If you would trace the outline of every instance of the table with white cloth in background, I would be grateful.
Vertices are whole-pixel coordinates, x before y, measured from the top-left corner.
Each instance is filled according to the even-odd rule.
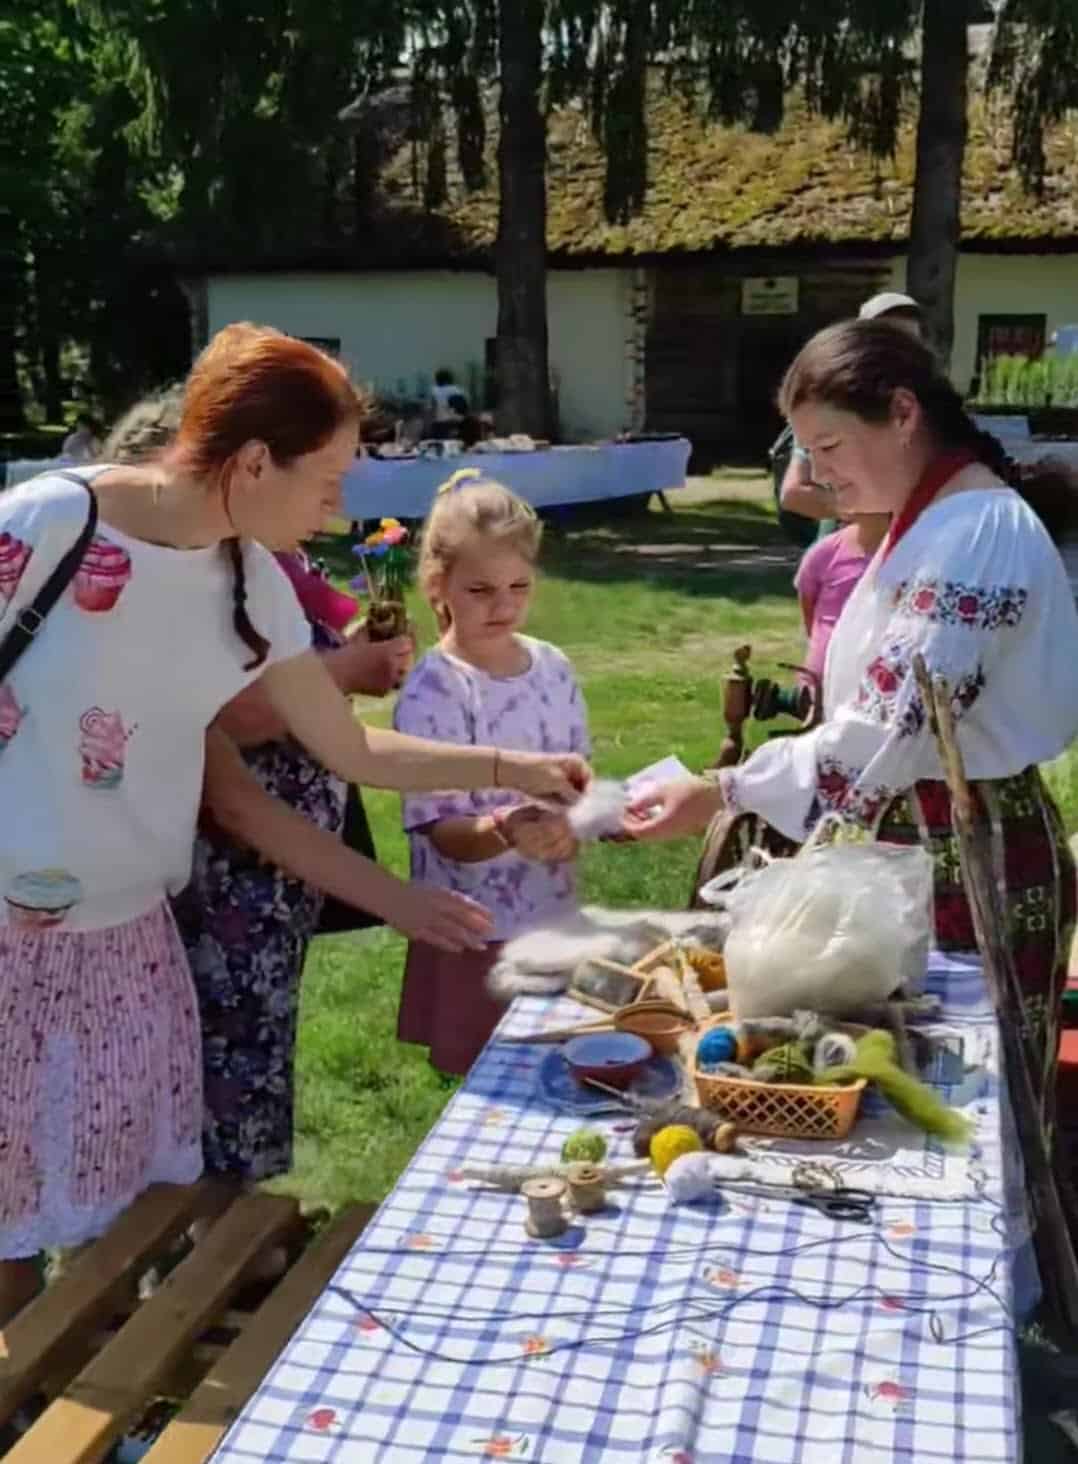
[[[1021,1224],[1004,1199],[998,1036],[978,964],[933,957],[928,984],[945,998],[944,1022],[986,1057],[976,1091],[978,1188],[970,1198],[951,1202],[879,1196],[872,1224],[833,1221],[778,1194],[727,1188],[721,1200],[675,1209],[659,1184],[613,1190],[609,1207],[548,1242],[527,1238],[522,1198],[470,1186],[461,1167],[550,1162],[580,1120],[543,1104],[538,1075],[552,1048],[491,1043],[214,1455],[215,1464],[511,1459],[553,1464],[643,1461],[647,1464],[1015,1464],[1020,1454],[1011,1263]],[[516,1033],[580,1018],[581,1009],[567,998],[517,1000],[501,1030]],[[614,1117],[592,1121],[614,1138],[611,1162],[631,1158],[629,1124]],[[803,1146],[825,1159],[828,1146]]]
[[[528,452],[476,452],[441,458],[380,459],[366,455],[346,474],[342,489],[342,515],[354,520],[375,519],[387,516],[408,519],[424,518],[439,486],[461,468],[474,468],[500,482],[538,509],[570,506],[604,500],[661,493],[684,486],[691,444],[682,439],[558,447]]]

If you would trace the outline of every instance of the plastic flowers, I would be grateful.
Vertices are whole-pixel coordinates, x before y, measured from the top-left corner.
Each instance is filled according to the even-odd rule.
[[[411,550],[407,547],[410,533],[396,518],[383,518],[377,530],[367,536],[363,542],[353,547],[353,552],[362,562],[364,573],[351,582],[351,587],[359,593],[367,593],[373,603],[402,600],[411,569]]]

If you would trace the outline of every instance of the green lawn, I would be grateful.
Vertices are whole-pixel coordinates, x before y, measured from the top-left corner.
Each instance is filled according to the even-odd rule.
[[[577,667],[588,702],[596,769],[611,776],[627,774],[672,752],[692,767],[712,761],[722,738],[721,683],[735,646],[751,641],[757,673],[774,674],[777,661],[797,661],[802,639],[786,545],[773,519],[763,479],[747,490],[716,481],[715,498],[692,502],[669,515],[657,512],[570,532],[548,532],[542,581],[528,629],[562,647]],[[394,1031],[405,942],[393,934],[374,933],[316,941],[304,975],[298,1066],[297,1163],[285,1186],[308,1200],[337,1206],[349,1200],[378,1200],[387,1192],[456,1085],[432,1071],[422,1051],[397,1044]],[[697,853],[696,841],[655,847],[596,847],[582,860],[584,898],[614,906],[684,906]],[[374,793],[365,796],[381,859],[399,872],[408,868],[396,795]],[[1067,757],[1050,772],[1071,829],[1078,826],[1078,760]],[[335,570],[353,573],[346,547],[339,541],[324,547]],[[433,623],[425,607],[414,607],[426,645],[433,639]],[[363,706],[365,720],[386,721],[391,709],[373,701]]]

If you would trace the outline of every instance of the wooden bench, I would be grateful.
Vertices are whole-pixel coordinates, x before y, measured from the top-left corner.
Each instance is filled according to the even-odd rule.
[[[146,1193],[0,1334],[0,1426],[35,1396],[48,1400],[42,1414],[3,1457],[3,1464],[99,1464],[117,1441],[161,1398],[187,1398],[144,1457],[148,1464],[204,1464],[374,1212],[361,1205],[343,1213],[305,1249],[254,1309],[241,1310],[236,1301],[268,1249],[299,1240],[305,1228],[294,1199],[257,1192],[237,1196],[208,1180],[189,1187],[160,1186]],[[213,1226],[147,1299],[138,1301],[138,1281],[154,1263],[165,1258],[195,1218],[210,1218]]]

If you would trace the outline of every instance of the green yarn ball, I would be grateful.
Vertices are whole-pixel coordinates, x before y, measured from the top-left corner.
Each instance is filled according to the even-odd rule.
[[[792,1042],[771,1049],[759,1057],[753,1067],[753,1075],[756,1080],[764,1082],[812,1085],[815,1081],[815,1074],[810,1060],[799,1043]]]
[[[607,1144],[601,1133],[591,1129],[583,1128],[576,1131],[565,1140],[561,1152],[562,1162],[567,1163],[581,1162],[599,1164],[606,1158]]]

